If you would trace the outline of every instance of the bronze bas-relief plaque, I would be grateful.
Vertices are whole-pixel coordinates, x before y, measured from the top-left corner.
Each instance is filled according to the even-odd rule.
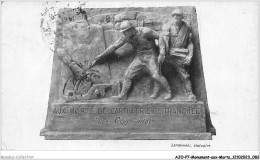
[[[52,79],[47,117],[45,127],[40,133],[47,139],[187,139],[211,139],[211,136],[217,134],[211,122],[208,105],[202,65],[196,12],[195,7],[182,7],[144,8],[101,8],[91,9],[87,8],[67,9],[61,9],[58,14],[54,59],[53,62]]]

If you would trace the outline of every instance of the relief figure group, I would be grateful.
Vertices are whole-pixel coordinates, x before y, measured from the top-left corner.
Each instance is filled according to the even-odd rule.
[[[126,96],[130,88],[132,83],[132,79],[138,75],[145,70],[148,71],[149,75],[154,79],[154,85],[153,92],[150,96],[150,98],[154,99],[158,97],[160,87],[162,87],[166,92],[163,100],[169,100],[173,97],[171,89],[168,82],[161,72],[161,67],[163,63],[168,63],[177,70],[179,77],[184,87],[186,96],[191,100],[195,100],[196,98],[192,91],[192,87],[189,73],[186,68],[189,67],[191,61],[193,56],[193,47],[191,27],[187,23],[183,21],[183,11],[177,8],[173,10],[172,15],[172,20],[168,23],[163,25],[162,33],[161,34],[147,27],[134,27],[132,23],[126,20],[121,23],[120,27],[120,31],[123,35],[113,44],[107,48],[104,52],[95,57],[94,61],[91,63],[90,68],[100,63],[103,58],[108,56],[127,42],[133,45],[136,55],[133,61],[128,67],[125,73],[123,82],[123,86],[121,91],[119,95],[111,98],[119,100]],[[159,55],[158,52],[157,46],[158,44],[159,50]],[[158,43],[156,46],[155,39]]]

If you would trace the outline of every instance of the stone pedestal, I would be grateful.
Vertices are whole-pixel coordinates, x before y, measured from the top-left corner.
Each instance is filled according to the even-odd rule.
[[[120,101],[116,102],[88,101],[90,102],[60,103],[53,103],[49,112],[45,129],[40,133],[47,139],[181,139],[185,140],[192,139],[211,139],[211,134],[206,132],[206,126],[204,105],[203,102],[167,102],[163,101],[159,102],[145,101],[140,102]]]

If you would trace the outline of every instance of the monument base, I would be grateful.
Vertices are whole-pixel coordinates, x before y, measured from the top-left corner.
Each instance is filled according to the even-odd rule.
[[[105,132],[104,132],[61,132],[45,131],[40,134],[45,137],[46,140],[211,140],[212,138],[211,133],[160,133],[130,133],[126,132],[126,133]]]
[[[45,127],[41,132],[41,136],[45,136],[45,139],[50,140],[82,140],[86,139],[91,140],[95,140],[99,139],[104,140],[127,140],[131,139],[146,140],[152,139],[165,140],[169,139],[178,140],[211,140],[211,133],[206,133],[206,125],[204,103],[202,102],[185,102],[163,101],[142,101],[138,102],[124,101],[111,102],[93,101],[86,101],[88,102],[53,103],[49,108]]]

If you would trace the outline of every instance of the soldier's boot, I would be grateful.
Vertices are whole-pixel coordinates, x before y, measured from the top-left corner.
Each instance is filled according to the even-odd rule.
[[[184,85],[186,93],[186,97],[187,96],[189,100],[196,100],[196,96],[193,94],[192,90],[192,86],[190,80],[185,80],[185,84]]]
[[[167,94],[164,96],[164,100],[168,100],[172,99],[172,93],[169,85],[167,81],[164,77],[160,77],[160,80],[161,84],[166,91]]]
[[[153,92],[150,97],[152,99],[154,99],[158,97],[159,90],[160,88],[160,84],[158,82],[154,81],[154,85]]]
[[[172,99],[172,94],[170,89],[168,90],[167,88],[167,93],[164,97],[164,100],[168,100]]]
[[[124,80],[122,89],[121,93],[117,96],[112,96],[112,99],[116,100],[120,100],[126,96],[129,89],[131,85],[131,80],[127,79],[129,80]]]

